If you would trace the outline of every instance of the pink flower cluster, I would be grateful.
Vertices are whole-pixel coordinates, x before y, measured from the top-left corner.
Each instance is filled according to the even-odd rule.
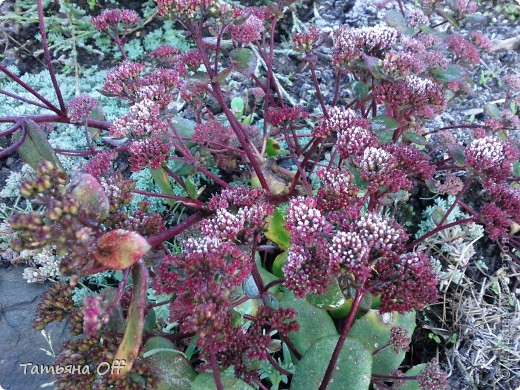
[[[241,44],[246,45],[258,40],[261,39],[264,29],[262,20],[253,14],[250,14],[245,21],[241,23],[230,27],[231,31],[231,37],[233,41]]]
[[[69,103],[69,115],[71,123],[84,123],[91,113],[98,105],[98,100],[87,95],[80,95],[73,98]]]
[[[102,300],[101,296],[97,295],[89,295],[84,298],[83,305],[83,330],[85,334],[89,336],[93,336],[101,329],[102,325],[108,322],[108,318],[103,318],[104,310],[101,306]]]
[[[293,123],[299,119],[307,119],[309,116],[308,112],[304,111],[300,106],[290,107],[287,106],[279,108],[273,108],[269,110],[265,116],[265,120],[270,124],[275,127],[280,127],[287,122],[288,124]]]
[[[193,19],[198,16],[200,11],[204,9],[208,9],[217,5],[217,0],[155,0],[158,6],[159,14],[163,16],[180,17],[189,19]]]
[[[518,157],[518,150],[512,145],[502,141],[496,137],[491,136],[487,136],[475,140],[466,148],[465,153],[467,165],[476,171],[487,176],[493,181],[498,182],[504,179],[511,171],[512,164]]]
[[[165,134],[167,130],[167,125],[159,116],[160,110],[158,104],[148,99],[144,99],[136,103],[130,108],[130,112],[125,116],[114,120],[110,128],[110,137],[119,138],[129,135],[136,137]]]
[[[410,75],[403,79],[392,82],[383,82],[375,88],[378,96],[378,103],[385,105],[388,114],[395,118],[408,118],[413,115],[422,116],[429,119],[433,118],[444,110],[446,103],[443,91],[439,85],[431,79]]]
[[[260,189],[250,189],[246,187],[234,187],[224,190],[219,194],[213,197],[208,204],[208,209],[216,211],[216,215],[211,218],[204,221],[201,226],[202,232],[205,237],[212,237],[222,241],[246,241],[251,239],[256,231],[265,224],[265,218],[274,211],[274,207],[263,199],[263,195]]]
[[[141,139],[132,142],[128,148],[130,168],[132,172],[137,172],[145,168],[149,165],[152,169],[157,169],[168,159],[171,148],[171,144],[168,138],[166,138],[160,135],[156,135],[151,137]]]
[[[333,62],[336,65],[349,67],[355,61],[361,58],[362,53],[371,56],[380,56],[393,47],[397,42],[400,36],[399,30],[383,25],[379,25],[372,27],[365,27],[354,29],[347,26],[341,26],[333,32],[334,39]]]
[[[135,79],[140,76],[145,67],[142,64],[130,62],[131,61],[124,61],[116,67],[110,70],[107,74],[103,90],[113,95],[129,98],[133,98],[138,87],[135,82]]]
[[[357,125],[353,123],[349,126],[338,131],[337,138],[335,146],[341,158],[345,159],[351,156],[358,156],[364,153],[367,148],[377,146],[378,142],[376,138],[370,130],[369,123],[366,121],[357,120]]]
[[[325,117],[318,126],[314,128],[312,133],[314,137],[322,138],[326,138],[334,131],[347,130],[352,124],[354,120],[357,116],[355,112],[351,109],[347,109],[342,107],[334,106],[328,110],[328,117]]]
[[[475,65],[479,63],[480,57],[479,50],[472,43],[467,40],[460,34],[451,34],[446,37],[445,42],[448,46],[452,54],[458,59],[463,62],[467,62],[471,64]]]
[[[315,48],[320,38],[320,32],[317,26],[313,25],[309,27],[308,31],[294,34],[293,38],[294,48],[295,46],[295,51],[300,52],[304,52],[308,53],[312,52]]]
[[[112,161],[117,157],[117,153],[109,151],[105,151],[98,153],[91,159],[86,163],[82,170],[83,172],[91,175],[95,177],[98,181],[104,173],[108,172],[112,167]]]
[[[140,19],[135,11],[131,10],[126,10],[112,9],[103,11],[100,15],[91,19],[91,22],[97,30],[101,31],[104,30],[108,30],[112,28],[116,28],[119,23],[123,24],[127,26],[137,25],[139,23]]]

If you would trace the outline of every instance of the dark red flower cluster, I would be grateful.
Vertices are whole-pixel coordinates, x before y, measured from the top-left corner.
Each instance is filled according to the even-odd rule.
[[[429,119],[433,118],[444,110],[446,103],[443,91],[438,83],[431,79],[411,75],[393,82],[385,81],[378,85],[376,89],[377,100],[379,104],[384,104],[388,115],[393,117],[406,119],[412,116],[421,116]]]
[[[295,51],[302,52],[311,53],[315,48],[320,38],[320,31],[316,25],[311,25],[307,31],[294,34],[293,40]]]
[[[446,37],[445,42],[448,46],[451,52],[455,57],[455,59],[475,65],[479,63],[480,57],[479,50],[469,41],[465,37],[460,34],[451,34]]]
[[[73,98],[69,103],[69,115],[71,123],[85,123],[86,119],[90,116],[91,112],[98,106],[98,100],[87,95],[80,95]]]
[[[137,172],[149,166],[153,169],[157,169],[168,159],[171,149],[171,144],[169,139],[160,135],[150,137],[134,141],[128,146],[130,168],[133,172]]]
[[[286,123],[288,124],[293,123],[299,119],[307,119],[309,116],[308,112],[304,111],[300,106],[290,107],[286,106],[281,108],[275,108],[271,109],[267,112],[265,116],[265,120],[270,124],[275,127],[280,127]]]
[[[98,16],[91,19],[91,22],[97,30],[101,31],[103,30],[116,29],[117,31],[118,24],[125,25],[127,28],[136,25],[140,22],[140,19],[135,11],[126,9],[122,10],[118,9],[113,9],[109,10],[105,10]]]

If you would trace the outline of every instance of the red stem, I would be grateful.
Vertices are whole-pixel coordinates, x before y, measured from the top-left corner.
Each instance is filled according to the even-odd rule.
[[[62,96],[61,91],[57,82],[55,73],[53,68],[50,54],[48,44],[46,31],[44,22],[44,18],[42,0],[37,0],[38,14],[40,29],[41,38],[44,54],[45,59],[53,86],[59,102],[60,107],[60,111],[56,113],[63,115],[66,115],[66,107]]]
[[[354,322],[362,301],[366,293],[359,290],[358,289],[355,297],[345,325],[342,330],[341,334],[337,343],[323,379],[319,388],[319,390],[324,390],[326,389],[334,371],[341,351],[346,339],[349,332]]]

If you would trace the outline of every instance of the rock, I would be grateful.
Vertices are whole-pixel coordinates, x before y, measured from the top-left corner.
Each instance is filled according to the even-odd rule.
[[[36,365],[50,365],[54,363],[54,358],[43,351],[51,349],[47,341],[39,330],[32,328],[32,322],[35,315],[36,306],[39,302],[39,296],[49,288],[48,284],[29,284],[22,278],[23,268],[17,267],[8,269],[0,269],[0,388],[17,390],[22,389],[37,389],[43,385],[54,381],[52,375],[43,373],[31,374],[31,365],[25,366],[26,374],[22,364],[29,363]],[[58,353],[62,343],[70,337],[66,322],[50,324],[45,331],[50,335],[54,352]]]

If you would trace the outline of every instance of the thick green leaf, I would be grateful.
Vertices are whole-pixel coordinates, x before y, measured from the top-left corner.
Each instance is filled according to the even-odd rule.
[[[280,154],[281,150],[280,146],[277,141],[272,138],[268,138],[266,142],[266,155],[270,157],[276,156]]]
[[[17,151],[23,161],[29,165],[35,170],[39,162],[48,161],[52,162],[56,167],[63,171],[64,169],[57,155],[56,155],[45,134],[34,121],[28,120],[26,124],[26,137],[24,141]],[[20,132],[17,132],[13,137],[14,142],[18,140],[20,136]]]
[[[231,110],[235,115],[236,117],[240,118],[244,113],[245,108],[245,104],[243,98],[239,97],[234,97],[231,101],[230,105],[231,109]]]
[[[333,278],[331,283],[328,287],[326,293],[320,295],[308,294],[306,297],[307,302],[318,308],[326,310],[335,310],[340,308],[344,306],[346,302],[346,299],[339,286],[337,279]]]
[[[285,251],[277,255],[273,263],[273,268],[272,270],[274,275],[278,276],[278,277],[282,278],[284,277],[283,266],[284,266],[288,256],[288,252],[286,249]]]
[[[164,169],[161,168],[155,169],[148,167],[149,170],[153,179],[156,184],[160,189],[162,194],[167,195],[174,195],[173,188],[169,180],[169,177]],[[168,205],[173,206],[175,202],[173,199],[164,199]]]
[[[388,343],[390,339],[390,335],[392,327],[400,327],[407,330],[410,338],[415,328],[415,312],[413,311],[404,314],[394,313],[389,313],[381,314],[376,310],[369,310],[364,316],[356,321],[349,333],[348,337],[356,339],[368,348],[371,353]],[[372,372],[381,375],[389,375],[399,367],[405,356],[405,352],[394,353],[393,348],[391,346],[373,355],[373,365]]]
[[[354,97],[361,100],[365,98],[367,98],[366,97],[368,93],[368,86],[367,84],[360,81],[354,81],[351,86],[352,92]]]
[[[464,79],[468,75],[468,71],[462,67],[454,64],[449,64],[445,70],[439,68],[433,69],[432,73],[435,79],[441,82],[447,83],[457,81]]]
[[[96,178],[89,174],[83,173],[74,173],[70,182],[68,188],[72,197],[78,201],[82,209],[86,211],[89,217],[97,221],[102,221],[109,215],[110,202],[105,192],[103,187]]]
[[[435,12],[441,16],[446,20],[454,27],[457,29],[461,27],[460,26],[458,22],[455,18],[451,11],[445,8],[443,8],[437,7],[436,9],[435,7]]]
[[[180,136],[188,139],[194,134],[196,125],[196,123],[197,122],[177,116],[173,118],[172,117],[171,121]],[[190,147],[192,146],[187,146]]]
[[[520,177],[520,163],[519,161],[515,161],[513,164],[513,175],[516,177]]]
[[[374,117],[370,119],[371,124],[371,128],[373,132],[378,132],[386,130],[393,130],[399,128],[399,123],[393,118],[382,114]]]
[[[265,286],[266,285],[276,280],[279,280],[280,278],[272,273],[271,273],[265,269],[260,265],[258,261],[257,262],[257,267],[263,282]],[[268,290],[272,293],[276,293],[280,290],[280,286],[279,284],[272,287]]]
[[[144,315],[146,308],[146,298],[149,279],[149,272],[143,262],[138,262],[132,269],[133,291],[127,317],[127,323],[124,336],[114,357],[114,361],[124,361],[126,364],[119,370],[115,370],[112,374],[112,379],[117,380],[125,376],[131,369],[135,360],[137,359],[141,345],[144,326]]]
[[[428,144],[428,140],[426,140],[426,138],[419,134],[414,132],[404,132],[403,135],[406,139],[418,145],[423,145],[423,146]]]
[[[327,388],[329,390],[339,390],[352,389],[359,390],[368,389],[370,385],[372,362],[372,356],[370,351],[361,343],[358,340],[347,338],[340,353],[337,364]],[[318,389],[324,376],[339,337],[337,336],[330,336],[319,340],[310,347],[305,355],[298,364],[293,379],[291,389],[296,390],[301,390]]]
[[[231,51],[230,54],[231,62],[236,70],[246,76],[251,76],[254,72],[256,68],[257,64],[257,59],[253,51],[247,48],[238,48]]]
[[[377,57],[369,56],[363,53],[361,53],[361,55],[367,68],[374,78],[378,79],[382,79],[383,78],[382,67],[382,61]]]
[[[401,12],[397,10],[391,10],[386,13],[385,18],[386,23],[391,27],[397,28],[401,30],[405,29],[407,27],[407,23]]]
[[[271,217],[267,219],[268,229],[265,233],[266,237],[278,245],[281,249],[286,250],[290,247],[290,234],[285,228],[285,220],[283,214],[278,210],[280,209],[275,209]]]
[[[396,388],[396,389],[403,390],[421,390],[421,388],[417,380],[407,380],[404,385],[397,387]],[[424,371],[427,365],[423,363],[415,366],[410,369],[406,371],[405,376],[414,376],[418,375]]]
[[[331,336],[338,336],[336,328],[331,318],[326,311],[317,308],[310,304],[305,299],[295,299],[294,294],[289,291],[284,294],[280,300],[281,307],[286,308],[293,308],[297,313],[296,320],[300,326],[299,332],[291,332],[288,336],[291,341],[299,352],[304,355],[314,342],[324,337]]]
[[[157,386],[154,389],[161,390],[177,389],[180,390],[187,390],[191,389],[192,383],[197,375],[186,358],[183,356],[182,352],[177,350],[174,344],[169,340],[163,337],[157,336],[149,338],[144,347],[145,355],[144,362],[151,367],[158,380]],[[149,357],[146,353],[152,353]]]
[[[203,372],[196,377],[192,384],[191,390],[216,390],[217,388],[214,378],[213,372]],[[255,389],[249,385],[241,380],[236,378],[225,376],[221,374],[221,379],[224,389],[229,390],[250,390]]]
[[[501,111],[495,104],[489,103],[484,106],[485,113],[486,112],[489,116],[489,117],[495,120],[500,120],[501,118]]]

